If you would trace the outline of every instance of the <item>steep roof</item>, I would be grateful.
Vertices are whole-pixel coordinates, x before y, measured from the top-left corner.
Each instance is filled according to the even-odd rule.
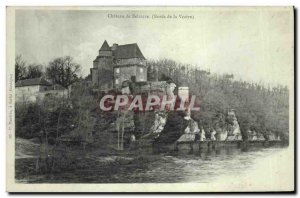
[[[51,86],[52,84],[44,79],[42,78],[32,78],[30,79],[20,80],[16,82],[15,87],[19,87],[28,86],[38,85]]]
[[[110,51],[111,50],[106,40],[105,40],[100,49],[100,51]]]
[[[134,44],[118,45],[117,47],[114,51],[114,54],[115,58],[120,59],[118,58],[122,59],[133,58],[138,58],[145,59],[141,51],[136,43],[132,43]]]

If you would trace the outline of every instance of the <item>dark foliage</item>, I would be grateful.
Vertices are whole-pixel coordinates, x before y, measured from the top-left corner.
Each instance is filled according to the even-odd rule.
[[[29,139],[38,137],[42,141],[46,141],[50,140],[53,144],[56,138],[70,131],[74,122],[74,110],[66,105],[61,101],[55,101],[56,105],[52,106],[53,103],[46,99],[43,103],[17,104],[16,105],[16,137],[20,137],[22,138]],[[51,106],[51,108],[48,107]]]
[[[251,83],[239,80],[235,80],[233,74],[216,75],[212,75],[209,71],[205,71],[190,65],[178,63],[171,60],[164,59],[156,61],[148,61],[148,68],[150,68],[151,78],[156,79],[167,80],[171,78],[178,86],[188,86],[190,89],[190,94],[196,95],[200,101],[200,112],[192,112],[192,117],[200,122],[200,126],[217,129],[226,127],[230,122],[226,118],[229,110],[234,109],[243,135],[250,129],[266,134],[270,132],[280,135],[284,139],[288,138],[289,124],[289,88],[279,85],[272,87],[267,87],[257,83]],[[157,71],[157,77],[153,76],[153,71]]]
[[[66,88],[67,88],[73,83],[78,81],[78,73],[80,70],[80,65],[74,62],[72,57],[68,56],[64,57],[57,58],[52,61],[50,61],[48,66],[46,70],[46,76],[50,79],[51,79],[53,83],[56,83],[61,85]]]

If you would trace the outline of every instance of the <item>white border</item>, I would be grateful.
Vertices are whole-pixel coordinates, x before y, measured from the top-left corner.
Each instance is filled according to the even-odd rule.
[[[299,9],[300,5],[300,1],[292,0],[281,1],[277,0],[273,1],[269,0],[261,1],[257,0],[247,1],[241,1],[233,0],[229,1],[213,0],[208,0],[198,1],[188,0],[182,1],[176,0],[172,1],[160,0],[145,0],[141,1],[133,0],[126,1],[118,0],[103,1],[89,0],[74,0],[69,2],[60,0],[44,1],[35,1],[31,0],[27,1],[17,0],[2,0],[0,3],[1,7],[0,22],[0,42],[2,45],[0,48],[0,61],[2,68],[0,71],[0,86],[1,90],[5,93],[6,85],[6,64],[5,60],[6,48],[6,41],[5,37],[6,33],[6,21],[5,17],[6,13],[5,8],[7,6],[21,6],[25,5],[32,6],[64,6],[81,5],[83,6],[88,5],[90,6],[99,5],[149,5],[153,6],[160,5],[183,5],[188,6],[192,5],[213,6],[233,6],[231,5],[240,6],[268,5],[277,6],[282,6],[293,5]],[[6,111],[5,113],[6,105],[6,98],[4,93],[2,98],[1,96],[0,108],[3,109],[3,113],[0,114],[1,126],[3,136],[0,139],[2,147],[1,153],[2,159],[1,168],[2,174],[1,184],[0,182],[1,190],[1,195],[8,196],[8,195],[5,191],[5,156],[6,122]],[[299,49],[296,55],[298,58]],[[297,28],[299,24],[297,19]],[[297,142],[299,139],[299,134],[298,136]],[[299,89],[299,85],[297,85],[298,89]],[[299,153],[298,155],[297,158],[299,157]]]

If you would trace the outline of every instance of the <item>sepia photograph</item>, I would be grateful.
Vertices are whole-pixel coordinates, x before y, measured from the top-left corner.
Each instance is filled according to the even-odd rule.
[[[7,191],[12,192],[294,192],[294,154],[295,150],[294,129],[294,7],[85,7],[19,7],[7,6],[6,11],[6,59],[6,98],[7,126],[6,141]]]

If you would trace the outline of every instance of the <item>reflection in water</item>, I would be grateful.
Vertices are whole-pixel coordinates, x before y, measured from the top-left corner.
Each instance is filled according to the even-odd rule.
[[[147,183],[151,182],[160,183],[172,183],[189,182],[204,183],[214,181],[230,175],[246,173],[254,167],[256,161],[284,149],[285,148],[251,148],[246,152],[236,148],[228,147],[223,148],[207,149],[202,149],[201,152],[195,150],[192,154],[188,154],[188,151],[181,151],[169,154],[163,154],[147,155],[146,157],[152,160],[139,161],[134,164],[118,165],[118,166],[102,168],[101,167],[96,170],[77,170],[65,173],[61,173],[57,175],[45,176],[39,176],[39,178],[35,178],[35,182],[67,183],[71,182],[74,183],[78,182],[85,183]]]

